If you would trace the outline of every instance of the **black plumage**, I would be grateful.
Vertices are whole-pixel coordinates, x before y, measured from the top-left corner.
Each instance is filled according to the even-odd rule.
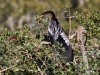
[[[48,27],[48,31],[50,39],[50,43],[51,41],[52,43],[53,44],[58,42],[62,44],[62,45],[65,49],[65,51],[62,51],[62,56],[68,57],[66,59],[67,62],[72,62],[73,60],[73,52],[72,48],[70,44],[70,42],[65,32],[61,26],[60,23],[56,17],[54,13],[55,12],[49,11],[47,11],[41,14],[44,16],[47,16],[49,19]]]

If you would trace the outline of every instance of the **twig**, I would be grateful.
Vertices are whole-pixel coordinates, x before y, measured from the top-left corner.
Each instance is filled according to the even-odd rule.
[[[47,45],[52,43],[51,42],[43,41],[39,44],[43,45],[43,44]]]
[[[13,66],[6,68],[2,70],[0,70],[0,75],[1,75],[2,72],[6,71],[15,67],[17,65],[13,65]]]
[[[41,68],[37,65],[37,69],[38,69],[38,71],[40,72],[41,75],[44,75],[44,72],[42,71]],[[41,61],[43,63],[43,65],[45,65],[45,67],[47,67],[45,61],[42,60],[39,56],[37,56],[36,54],[33,55],[37,56]],[[30,59],[34,61],[35,64],[36,62],[30,53],[27,54],[30,56]],[[24,62],[27,62],[27,61],[24,61]],[[29,60],[28,60],[29,61]]]
[[[69,19],[69,26],[70,24],[69,29],[69,35],[70,37],[71,29],[71,17],[70,6],[68,9],[69,15],[68,13]]]
[[[38,70],[41,74],[42,75],[44,75],[44,72],[38,67],[40,66],[37,66]]]
[[[74,34],[69,36],[69,39],[71,39],[75,37],[76,35],[76,31]]]

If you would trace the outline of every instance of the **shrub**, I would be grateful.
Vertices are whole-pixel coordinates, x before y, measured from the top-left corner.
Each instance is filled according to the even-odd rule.
[[[3,75],[40,75],[89,75],[89,74],[86,73],[87,69],[83,60],[82,59],[81,51],[80,51],[78,46],[77,45],[73,46],[75,56],[74,57],[74,62],[70,63],[65,63],[64,57],[60,56],[60,51],[58,51],[57,55],[58,59],[56,60],[54,60],[54,54],[53,50],[57,48],[60,49],[64,50],[65,49],[61,48],[61,44],[57,43],[51,46],[52,45],[42,45],[40,44],[41,42],[44,38],[44,36],[46,29],[47,20],[43,19],[41,19],[37,21],[39,22],[42,21],[42,23],[39,28],[36,29],[34,33],[31,33],[29,27],[26,25],[25,25],[20,29],[16,27],[16,31],[12,32],[11,32],[7,29],[1,30],[0,33],[0,74]],[[96,26],[99,26],[99,12],[95,11],[93,11],[93,12],[87,15],[78,15],[77,18],[78,24],[84,26],[87,30],[87,32],[90,37],[91,38],[88,38],[86,49],[88,60],[89,65],[89,69],[90,75],[98,75],[99,75],[100,67],[100,53],[99,48],[93,47],[95,46],[94,44],[99,45],[100,45],[99,27]],[[91,41],[95,38],[96,38],[97,42]],[[91,43],[95,43],[93,44],[91,44]],[[74,43],[73,41],[72,43]]]

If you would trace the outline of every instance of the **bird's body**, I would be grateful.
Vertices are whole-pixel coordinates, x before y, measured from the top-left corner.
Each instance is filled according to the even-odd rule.
[[[49,15],[50,16],[49,19],[50,19],[48,25],[48,31],[50,39],[50,43],[51,41],[52,43],[53,44],[58,42],[62,44],[62,47],[66,48],[65,49],[65,51],[62,51],[62,56],[66,57],[66,61],[68,62],[72,62],[73,60],[73,52],[72,48],[70,44],[70,42],[66,34],[60,24],[60,23],[55,16],[55,15],[52,11],[48,11],[46,12],[45,12],[41,15]]]

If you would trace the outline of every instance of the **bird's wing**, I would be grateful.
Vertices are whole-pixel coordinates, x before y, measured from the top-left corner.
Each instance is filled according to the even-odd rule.
[[[57,40],[60,35],[62,31],[62,28],[59,22],[58,26],[55,26],[55,36],[54,34],[55,40]]]
[[[61,32],[60,36],[61,36],[67,45],[68,47],[70,44],[70,43],[69,39],[65,33],[64,31],[62,32]]]
[[[57,25],[56,21],[51,21],[49,24],[48,29],[50,36],[52,36],[54,41],[56,42],[62,30],[62,28],[60,24]]]

